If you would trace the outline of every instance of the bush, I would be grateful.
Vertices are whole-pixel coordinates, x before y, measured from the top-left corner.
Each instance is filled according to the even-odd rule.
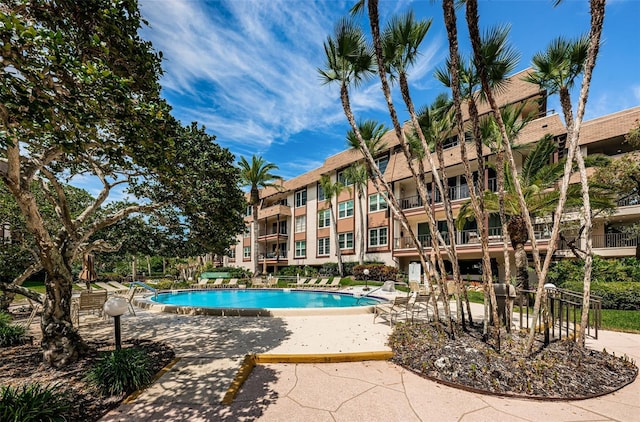
[[[31,340],[26,335],[26,328],[21,326],[11,324],[11,316],[5,313],[0,313],[0,347],[8,347],[25,344]]]
[[[61,390],[60,384],[56,384],[45,387],[38,384],[31,384],[18,387],[4,386],[0,388],[0,421],[28,422],[32,421],[36,422],[43,421],[67,421],[65,414],[70,410],[71,406],[69,398],[66,392]]]
[[[592,273],[592,280],[595,282],[640,282],[640,260],[635,258],[613,259],[605,259],[594,255]],[[583,260],[574,259],[572,260],[567,259],[559,261],[553,264],[549,271],[548,277],[548,281],[555,284],[559,287],[563,287],[566,283],[582,282],[584,275],[584,264]]]
[[[364,280],[364,270],[367,269],[369,270],[369,274],[367,278],[370,280],[386,281],[387,280],[395,280],[399,272],[398,268],[392,266],[388,266],[383,264],[367,264],[363,265],[358,265],[354,266],[353,271],[353,275],[354,279],[359,280]]]
[[[620,282],[596,282],[591,282],[591,294],[602,297],[602,309],[633,310],[640,310],[640,283]],[[574,282],[564,283],[563,288],[574,291],[583,292],[583,282]]]
[[[130,393],[143,387],[151,382],[153,376],[152,367],[152,363],[143,350],[135,348],[129,348],[108,352],[102,357],[88,373],[86,378],[88,382],[96,387],[101,394],[106,395],[119,395],[125,393]]]

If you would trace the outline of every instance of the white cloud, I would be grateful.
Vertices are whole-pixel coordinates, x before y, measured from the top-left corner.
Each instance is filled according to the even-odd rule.
[[[260,149],[268,148],[277,138],[286,138],[305,129],[323,126],[331,122],[340,105],[320,81],[317,71],[323,64],[322,42],[329,34],[342,9],[342,4],[309,2],[265,1],[242,1],[198,2],[186,0],[166,1],[143,0],[141,4],[143,16],[150,22],[151,28],[142,34],[151,39],[156,49],[163,51],[165,75],[162,80],[166,95],[171,98],[188,97],[190,103],[172,101],[177,116],[188,116],[204,124],[222,139],[238,142]]]

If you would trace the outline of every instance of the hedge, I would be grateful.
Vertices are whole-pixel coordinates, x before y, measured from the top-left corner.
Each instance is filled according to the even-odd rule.
[[[607,309],[630,310],[640,310],[640,283],[622,282],[600,282],[596,281],[591,283],[591,294],[602,297],[602,308]],[[562,288],[583,293],[583,282],[570,281],[572,282],[563,283]]]

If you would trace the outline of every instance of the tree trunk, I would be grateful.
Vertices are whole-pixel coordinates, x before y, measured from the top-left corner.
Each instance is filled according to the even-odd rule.
[[[46,283],[46,295],[43,308],[41,324],[42,332],[42,338],[43,358],[46,364],[56,368],[64,366],[77,360],[80,355],[86,351],[86,347],[76,328],[74,328],[71,319],[72,280],[64,277],[60,274],[50,274]]]
[[[334,214],[334,209],[331,203],[332,199],[329,199],[330,203],[329,205],[330,213],[330,217],[333,221],[332,220],[332,225],[334,233],[338,270],[340,277],[344,277],[344,272],[343,267],[342,258],[337,229],[337,220]],[[346,238],[345,240],[345,247],[346,245]]]
[[[359,266],[364,264],[365,240],[366,232],[365,223],[364,210],[364,206],[362,202],[362,193],[359,189],[358,196],[358,202],[360,222],[360,226],[359,257]]]
[[[253,277],[257,276],[260,272],[259,261],[259,244],[258,240],[259,234],[258,208],[258,204],[254,203],[252,206],[253,220],[253,224],[252,247],[251,253],[253,260],[253,264],[254,268]],[[265,249],[265,255],[266,251]],[[266,254],[265,258],[266,259]]]

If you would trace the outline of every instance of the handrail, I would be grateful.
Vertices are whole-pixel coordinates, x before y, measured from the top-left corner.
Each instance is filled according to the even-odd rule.
[[[137,285],[154,293],[154,298],[157,298],[158,291],[154,288],[143,282],[139,281],[132,281],[130,287],[131,289],[133,285]]]

